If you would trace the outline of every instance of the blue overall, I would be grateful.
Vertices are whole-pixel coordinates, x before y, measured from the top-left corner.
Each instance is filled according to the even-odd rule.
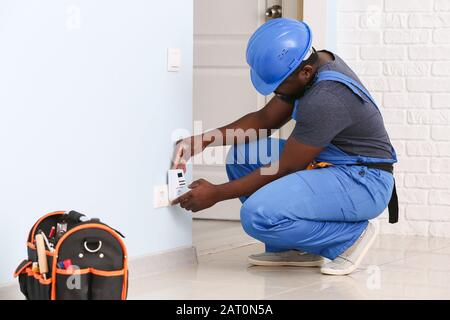
[[[334,259],[352,245],[367,227],[368,221],[380,215],[388,205],[394,186],[394,178],[391,173],[375,168],[369,168],[363,164],[378,163],[394,164],[397,160],[395,151],[392,147],[392,160],[354,155],[349,155],[330,143],[315,159],[315,161],[333,163],[330,167],[311,170],[301,170],[278,179],[264,186],[248,197],[239,197],[243,204],[240,213],[242,226],[249,235],[265,244],[267,252],[276,252],[295,249],[323,256],[330,259]],[[278,160],[286,140],[268,138],[232,147],[228,153],[226,169],[230,181],[240,178],[265,165]],[[369,100],[376,104],[370,95],[359,83],[343,74],[333,71],[322,71],[316,77],[315,83],[326,80],[336,81],[344,84],[365,102]],[[295,118],[299,103],[299,99],[294,104],[293,118]],[[263,160],[259,154],[264,154]]]

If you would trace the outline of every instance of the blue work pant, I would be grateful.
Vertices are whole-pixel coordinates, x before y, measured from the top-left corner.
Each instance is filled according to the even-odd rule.
[[[267,252],[276,252],[294,249],[316,254],[333,259],[342,253],[356,241],[367,226],[369,220],[381,214],[388,205],[394,184],[393,176],[388,172],[363,166],[335,165],[330,167],[311,170],[301,170],[278,179],[264,186],[248,197],[241,197],[242,206],[240,214],[242,226],[249,235],[265,243]],[[230,181],[241,178],[264,165],[276,161],[284,148],[285,140],[273,139],[265,139],[245,144],[241,144],[231,148],[228,154],[226,169]]]

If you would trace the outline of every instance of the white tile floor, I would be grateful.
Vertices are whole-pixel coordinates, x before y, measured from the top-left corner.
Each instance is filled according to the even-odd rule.
[[[239,223],[235,221],[202,220],[193,220],[193,244],[196,248],[199,256],[216,253],[252,244],[260,243],[259,242],[245,233]]]
[[[130,281],[129,299],[450,299],[450,239],[385,235],[379,236],[360,269],[349,276],[338,277],[321,275],[318,268],[272,267],[263,267],[249,266],[246,259],[249,254],[261,252],[264,246],[245,235],[239,223],[235,222],[201,221],[196,220],[194,224],[194,244],[200,253],[198,265]],[[0,299],[23,299],[18,290],[5,294],[0,288]]]
[[[249,266],[246,259],[249,254],[261,252],[264,245],[255,242],[243,233],[239,223],[232,222],[194,221],[194,242],[200,254],[199,265],[141,279],[130,284],[129,299],[450,299],[450,239],[384,235],[380,236],[365,259],[363,266],[356,272],[348,276],[339,277],[321,275],[318,268],[305,268],[285,267],[281,268]]]

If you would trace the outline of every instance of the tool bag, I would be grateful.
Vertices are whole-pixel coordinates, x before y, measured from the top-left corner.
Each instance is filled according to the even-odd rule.
[[[128,272],[127,253],[122,234],[96,219],[84,221],[85,216],[75,211],[57,211],[45,215],[36,222],[30,231],[27,241],[28,259],[24,260],[16,269],[14,276],[19,278],[20,290],[28,300],[126,300],[128,288]],[[38,261],[35,237],[37,233],[49,235],[48,240],[50,247],[46,246],[46,256],[48,264],[48,272],[46,277],[38,271],[32,263]],[[56,226],[61,229],[55,232]]]

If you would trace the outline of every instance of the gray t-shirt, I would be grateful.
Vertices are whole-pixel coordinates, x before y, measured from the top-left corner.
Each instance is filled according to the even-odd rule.
[[[330,142],[348,154],[391,159],[391,144],[380,113],[373,103],[365,103],[346,86],[338,82],[325,80],[313,85],[300,99],[296,119],[297,123],[291,135],[302,143],[319,147],[324,147]],[[357,76],[341,58],[334,54],[335,60],[327,63],[320,67],[318,72],[328,70],[338,71],[362,83]]]

